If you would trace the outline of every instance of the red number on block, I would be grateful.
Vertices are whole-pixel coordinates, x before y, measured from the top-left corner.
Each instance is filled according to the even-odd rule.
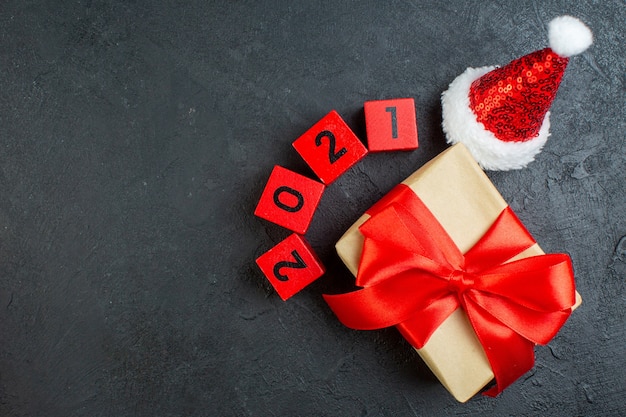
[[[400,150],[410,150],[418,148],[418,140],[417,123],[415,113],[415,104],[412,98],[370,101],[364,103],[365,118],[369,152],[374,152]]]
[[[259,257],[256,262],[259,267],[275,289],[281,299],[286,300],[298,292],[312,282],[324,274],[325,271],[323,266],[310,246],[302,237],[296,234],[292,234],[287,238]]]
[[[277,224],[300,234],[304,234],[308,228],[323,193],[325,186],[319,182],[306,177],[279,166],[275,166],[265,187],[254,213],[257,216]]]
[[[293,146],[324,184],[330,184],[367,154],[367,149],[334,109],[325,116],[300,137],[293,142]]]

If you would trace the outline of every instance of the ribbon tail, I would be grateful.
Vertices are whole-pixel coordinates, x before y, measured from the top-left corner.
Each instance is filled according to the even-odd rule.
[[[450,294],[425,308],[421,311],[413,315],[408,319],[396,326],[399,331],[406,340],[415,348],[420,349],[426,344],[434,332],[459,306],[459,302],[456,295]]]
[[[442,280],[428,273],[420,271],[405,271],[388,280],[349,293],[333,295],[324,295],[325,300],[331,309],[342,323],[349,328],[360,330],[371,330],[394,326],[410,318],[417,312],[447,295],[447,288]]]
[[[496,396],[534,366],[534,343],[526,339],[502,323],[485,310],[470,300],[466,300],[465,309],[484,350],[495,377],[496,385],[482,394],[492,397]]]

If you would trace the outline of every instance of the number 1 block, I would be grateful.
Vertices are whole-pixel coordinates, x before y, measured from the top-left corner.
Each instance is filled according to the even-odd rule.
[[[415,110],[415,106],[413,98],[404,98],[402,99],[380,100],[365,102],[364,107],[368,146],[369,151],[373,152],[403,150],[412,150],[418,148],[418,139],[417,124]]]
[[[367,149],[356,136],[336,111],[333,110],[325,116],[300,137],[293,142],[293,146],[324,184],[330,184],[367,154]]]
[[[323,266],[310,246],[302,237],[296,234],[292,234],[284,240],[262,255],[256,261],[257,264],[283,301],[289,298],[301,290],[316,279],[323,275],[325,271]]]
[[[255,215],[284,227],[297,233],[304,234],[308,228],[325,188],[324,184],[279,166],[275,166],[267,183],[255,210]]]

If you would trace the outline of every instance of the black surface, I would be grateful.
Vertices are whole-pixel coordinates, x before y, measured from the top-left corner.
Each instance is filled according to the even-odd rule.
[[[0,8],[0,416],[380,416],[525,415],[603,416],[626,414],[626,185],[624,58],[626,7],[623,1],[581,2],[459,1],[249,2],[229,2],[75,1],[40,2],[4,0]],[[547,45],[548,20],[565,13],[581,17],[594,31],[595,43],[585,54],[572,58],[552,110],[552,135],[538,161],[522,170],[488,175],[546,251],[571,254],[583,303],[548,347],[536,348],[536,367],[495,400],[477,396],[465,405],[456,403],[394,329],[361,333],[340,326],[320,296],[350,288],[352,281],[331,248],[340,235],[369,206],[393,186],[446,147],[441,131],[439,95],[466,67],[501,64]],[[421,147],[417,151],[370,155],[326,190],[307,237],[327,266],[328,274],[285,303],[280,300],[257,269],[254,259],[289,234],[251,214],[274,163],[311,175],[291,146],[291,142],[329,111],[335,108],[364,140],[363,101],[396,97],[415,97]]]

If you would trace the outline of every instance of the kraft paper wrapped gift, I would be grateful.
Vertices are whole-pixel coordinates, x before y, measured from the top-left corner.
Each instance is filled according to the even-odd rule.
[[[435,217],[462,253],[466,253],[484,235],[507,205],[499,193],[462,144],[451,147],[426,164],[403,182],[418,196]],[[437,328],[422,348],[416,350],[440,381],[458,401],[465,402],[483,388],[495,377],[483,348],[465,312],[459,307]],[[359,228],[370,216],[364,213],[336,244],[338,254],[350,271],[356,276],[360,260],[364,239]],[[536,243],[508,261],[545,254]],[[579,305],[582,299],[576,291],[576,302],[572,309]]]

